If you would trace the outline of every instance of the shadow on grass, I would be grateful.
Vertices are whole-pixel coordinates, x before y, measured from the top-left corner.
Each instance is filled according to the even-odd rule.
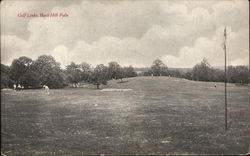
[[[116,83],[126,83],[130,81],[128,81],[119,81]]]

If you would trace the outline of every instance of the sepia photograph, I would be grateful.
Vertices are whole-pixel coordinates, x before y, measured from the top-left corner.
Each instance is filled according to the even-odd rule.
[[[75,156],[96,155],[100,156],[125,155],[250,155],[250,105],[249,8],[249,0],[2,0],[1,6],[1,156]]]

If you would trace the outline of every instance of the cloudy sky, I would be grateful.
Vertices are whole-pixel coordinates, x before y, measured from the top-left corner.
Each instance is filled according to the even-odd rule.
[[[102,63],[106,64],[111,61],[116,61],[125,66],[130,65],[137,67],[141,67],[150,66],[155,59],[161,59],[164,63],[170,67],[192,67],[201,61],[203,57],[207,58],[211,65],[216,66],[220,66],[224,64],[223,42],[223,33],[225,25],[227,26],[228,38],[227,42],[228,50],[228,64],[235,65],[248,64],[249,56],[249,5],[247,0],[208,1],[202,0],[194,0],[188,1],[180,0],[172,1],[142,0],[132,1],[128,0],[120,1],[97,1],[82,1],[76,0],[71,1],[67,0],[63,1],[19,1],[8,0],[1,2],[1,63],[10,65],[13,59],[23,56],[27,56],[34,59],[43,54],[49,54],[55,57],[58,62],[60,62],[63,67],[73,61],[77,63],[87,62],[93,65]],[[63,13],[68,14],[68,17],[20,17],[17,16],[26,13],[32,14]]]

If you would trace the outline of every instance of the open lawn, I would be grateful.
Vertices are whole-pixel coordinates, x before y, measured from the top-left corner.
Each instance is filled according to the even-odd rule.
[[[236,86],[233,84],[228,84],[228,112],[229,128],[226,133],[224,129],[224,83],[217,83],[217,88],[214,88],[214,83],[202,82],[196,82],[182,79],[163,77],[137,77],[124,79],[125,83],[116,83],[120,80],[110,80],[107,86],[101,86],[102,90],[96,90],[94,86],[83,88],[71,88],[56,90],[50,90],[50,94],[45,94],[43,90],[28,90],[16,92],[9,90],[2,90],[1,95],[1,110],[2,152],[7,155],[53,155],[108,154],[241,154],[249,152],[250,138],[250,127],[249,88],[245,86]]]

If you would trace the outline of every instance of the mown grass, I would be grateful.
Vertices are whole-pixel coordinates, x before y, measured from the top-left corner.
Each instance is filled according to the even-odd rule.
[[[11,91],[1,91],[2,152],[8,155],[57,155],[120,154],[243,154],[249,152],[250,139],[249,88],[245,87],[228,84],[228,113],[229,127],[228,132],[224,130],[224,83],[218,83],[215,89],[213,83],[203,82],[197,82],[174,78],[162,77],[138,77],[124,79],[125,83],[118,83],[114,80],[110,81],[107,86],[101,86],[102,88],[133,89],[132,91],[104,91],[96,90],[94,85],[88,88],[72,88],[56,90],[50,90],[50,94],[46,94],[41,90],[29,90],[17,92]]]

